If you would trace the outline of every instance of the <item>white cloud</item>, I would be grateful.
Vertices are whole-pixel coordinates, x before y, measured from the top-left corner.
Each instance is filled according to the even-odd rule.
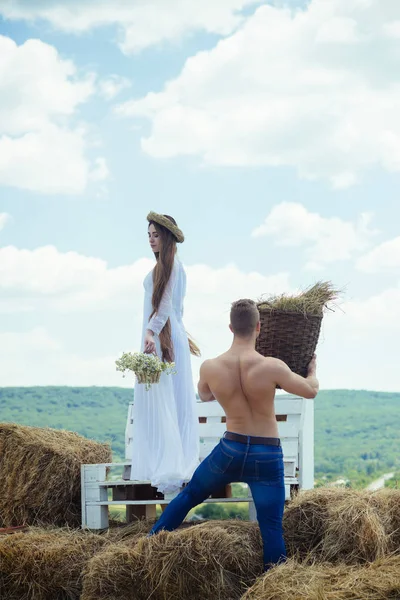
[[[298,247],[304,247],[308,261],[306,268],[318,269],[321,265],[352,258],[355,253],[365,250],[377,231],[370,228],[372,215],[368,213],[361,214],[358,220],[354,222],[344,220],[337,217],[322,217],[320,214],[308,211],[301,203],[283,202],[274,207],[261,225],[253,230],[252,237],[256,238],[266,236],[273,238],[277,246]]]
[[[3,0],[0,12],[6,19],[43,20],[50,22],[56,29],[67,32],[82,33],[94,28],[110,25],[117,26],[119,34],[119,45],[122,51],[128,54],[136,52],[148,47],[165,42],[176,42],[193,32],[200,31],[223,35],[227,35],[237,28],[243,20],[240,12],[247,7],[260,4],[261,0],[204,0],[200,3],[196,0],[168,0],[152,0],[129,2],[125,0],[115,0],[111,3],[106,0],[40,0],[33,3],[29,0]]]
[[[334,187],[343,188],[354,184],[366,170],[376,166],[391,171],[400,171],[400,115],[397,109],[400,103],[400,60],[395,39],[387,35],[387,28],[400,18],[400,3],[396,0],[358,0],[352,3],[345,0],[312,0],[305,9],[299,10],[263,5],[231,36],[222,40],[210,51],[203,51],[188,59],[180,75],[166,83],[163,91],[124,103],[117,110],[123,116],[149,119],[151,123],[150,135],[142,139],[143,150],[154,157],[199,156],[206,164],[233,166],[288,166],[296,169],[300,177],[308,179],[328,179]]]
[[[29,251],[11,247],[0,248],[0,314],[22,313],[24,318],[39,319],[51,312],[59,326],[72,313],[77,342],[76,351],[66,350],[59,338],[57,353],[49,341],[49,361],[40,353],[26,371],[21,368],[33,348],[21,356],[18,347],[26,345],[22,334],[7,334],[7,356],[0,365],[0,380],[10,381],[25,385],[54,383],[85,384],[131,385],[128,380],[122,380],[115,375],[114,360],[120,351],[139,349],[141,336],[143,297],[143,279],[153,266],[153,260],[143,258],[130,265],[111,268],[101,259],[84,256],[74,252],[62,253],[52,246]],[[242,296],[256,298],[265,293],[278,293],[289,289],[288,274],[263,275],[255,272],[243,272],[234,265],[216,269],[206,265],[193,265],[186,268],[188,280],[188,294],[185,304],[185,324],[202,348],[204,357],[223,351],[230,342],[231,336],[228,327],[230,303]],[[94,319],[101,324],[102,338],[109,340],[107,357],[99,356],[93,344],[89,321]],[[43,331],[39,337],[36,331],[26,333],[29,340],[43,348]],[[115,342],[115,327],[119,319],[127,325],[121,329],[118,345]],[[199,365],[198,360],[193,363],[196,376]],[[81,361],[79,357],[86,347],[85,355]]]
[[[94,385],[108,385],[129,386],[129,382],[121,379],[115,371],[115,356],[94,356],[89,358],[76,353],[70,352],[64,348],[62,343],[53,337],[43,327],[36,327],[24,332],[0,332],[0,381],[2,386],[67,385],[81,386]]]
[[[342,305],[342,310],[326,316],[318,352],[319,374],[322,387],[333,388],[368,389],[386,391],[400,391],[400,372],[398,368],[399,353],[398,348],[398,337],[400,333],[400,286],[393,287],[363,299],[358,298],[348,301]]]
[[[357,266],[359,270],[369,273],[379,273],[392,272],[395,274],[399,274],[400,270],[400,236],[393,239],[386,241],[372,249],[371,251],[358,259]]]
[[[153,262],[143,258],[130,265],[111,268],[101,259],[84,256],[73,252],[63,254],[50,246],[32,251],[6,248],[0,256],[0,313],[30,309],[31,313],[25,312],[20,324],[36,322],[41,326],[27,326],[25,331],[0,331],[0,380],[3,385],[132,385],[131,379],[122,379],[115,371],[114,359],[123,351],[139,349],[142,323],[143,279]],[[319,373],[322,389],[343,387],[388,390],[400,390],[400,373],[397,367],[398,356],[397,339],[400,332],[400,286],[394,287],[362,298],[347,299],[340,310],[326,315],[318,349]],[[230,346],[231,336],[228,327],[230,303],[240,297],[257,298],[263,294],[291,291],[287,273],[267,275],[255,272],[245,272],[232,265],[217,269],[207,265],[187,265],[188,287],[184,319],[185,325],[201,347],[204,360],[224,351]],[[200,361],[193,359],[193,373],[196,380]],[[103,347],[99,347],[99,340],[104,340]]]
[[[4,332],[0,333],[0,347],[5,350],[11,353],[21,352],[23,354],[32,355],[32,351],[52,351],[60,349],[60,344],[50,336],[44,328],[40,327],[35,327],[29,331],[16,333],[17,332]]]
[[[13,246],[0,248],[0,291],[4,304],[9,312],[11,299],[15,311],[36,310],[40,307],[65,312],[76,311],[116,309],[120,308],[141,311],[142,307],[142,283],[145,276],[152,268],[154,262],[150,259],[142,258],[132,264],[111,268],[102,259],[85,256],[74,252],[59,252],[53,245],[30,250],[20,249]],[[196,265],[187,267],[188,279],[194,294],[192,305],[187,307],[187,313],[195,318],[220,317],[220,303],[228,309],[232,300],[239,296],[248,294],[255,298],[265,293],[288,290],[288,276],[284,273],[268,276],[257,273],[244,273],[232,264],[220,269],[213,269],[205,265]],[[219,302],[216,315],[209,300],[217,296]]]
[[[108,101],[112,100],[122,92],[122,91],[131,87],[131,81],[127,78],[116,75],[112,75],[107,78],[100,80],[98,84],[100,94]]]
[[[0,184],[46,193],[64,193],[75,194],[83,192],[91,179],[104,179],[108,174],[104,164],[100,171],[97,164],[93,167],[87,155],[91,143],[87,126],[76,122],[75,116],[80,105],[88,100],[95,91],[95,78],[93,74],[80,75],[72,62],[61,58],[55,48],[38,40],[29,40],[19,46],[9,38],[0,35]]]
[[[140,289],[144,276],[151,268],[151,260],[142,259],[130,265],[109,269],[106,262],[100,259],[84,256],[74,252],[60,253],[53,245],[30,250],[20,249],[13,246],[0,248],[0,289],[2,301],[9,313],[12,302],[15,312],[33,311],[42,308],[66,312],[72,311],[103,310],[108,308],[139,307],[140,303],[135,304],[135,298]]]
[[[7,213],[0,213],[0,229],[1,231],[9,220],[10,219],[10,215]]]
[[[110,174],[105,157],[98,157],[94,162],[94,167],[90,174],[90,181],[103,181],[109,178]]]

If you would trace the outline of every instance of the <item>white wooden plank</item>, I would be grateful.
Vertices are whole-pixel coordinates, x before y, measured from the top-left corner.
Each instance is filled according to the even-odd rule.
[[[84,479],[85,483],[95,482],[106,479],[106,468],[105,464],[97,464],[95,465],[84,465]]]
[[[290,491],[290,486],[291,485],[287,484],[285,486],[285,499],[286,501],[290,500],[291,496]]]
[[[109,525],[108,510],[107,505],[103,504],[95,505],[91,505],[87,503],[86,506],[87,515],[86,524],[86,528],[90,529],[95,530],[107,529]]]
[[[134,505],[132,506],[165,504],[169,503],[167,499],[160,499],[156,500],[131,500],[111,501],[91,502],[87,502],[87,506],[123,506]],[[205,503],[226,502],[249,502],[249,500],[246,496],[246,498],[226,498],[218,499],[210,498],[205,501]]]
[[[287,415],[287,421],[285,422],[291,423],[298,427],[300,427],[301,419],[301,414],[299,413],[297,414],[291,414]]]
[[[86,522],[87,518],[86,513],[86,504],[85,483],[85,465],[81,465],[81,525],[83,530],[86,526]]]
[[[278,422],[278,427],[279,437],[283,440],[286,438],[295,438],[297,439],[299,435],[299,427],[296,423],[286,422]]]
[[[107,501],[95,503],[89,501],[87,504],[88,507],[112,506],[114,505],[119,506],[138,505],[148,505],[167,504],[168,500],[159,499],[159,500],[136,500]],[[233,498],[209,498],[203,503],[231,503],[248,502],[252,502],[252,499],[248,497],[237,497]]]
[[[226,423],[205,423],[203,424],[199,424],[199,434],[201,438],[221,438],[226,430]]]
[[[296,460],[298,460],[298,440],[293,440],[287,439],[289,440],[282,440],[282,448],[284,457],[296,457]]]
[[[314,486],[314,403],[312,399],[307,399],[302,416],[302,421],[300,429],[299,442],[299,473],[300,487],[303,489],[312,489]]]
[[[121,480],[106,480],[99,482],[98,483],[99,486],[108,487],[117,487],[126,486],[147,485],[151,485],[150,481],[128,480],[119,479]]]
[[[86,504],[93,502],[103,501],[107,500],[107,488],[99,485],[85,485]]]
[[[226,416],[220,404],[216,401],[212,401],[210,402],[197,402],[196,405],[197,413],[198,417],[207,417]]]
[[[127,461],[116,463],[108,463],[88,464],[84,464],[85,468],[90,466],[93,467],[93,466],[96,467],[100,466],[105,467],[123,467],[126,465],[130,465],[131,463],[130,459],[129,461]]]
[[[301,414],[304,400],[301,398],[296,397],[288,398],[284,397],[284,398],[275,397],[275,413],[278,415],[284,414],[288,415],[293,414]]]
[[[284,396],[283,398],[275,397],[275,411],[277,415],[301,414],[304,399],[297,397],[290,397]],[[196,404],[198,417],[219,416],[226,416],[220,404],[216,401],[212,401],[210,402],[197,402]]]

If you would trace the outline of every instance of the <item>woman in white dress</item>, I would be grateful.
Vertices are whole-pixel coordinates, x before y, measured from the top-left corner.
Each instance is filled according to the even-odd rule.
[[[196,398],[192,376],[190,353],[199,355],[198,349],[186,333],[183,323],[183,303],[186,290],[186,274],[177,254],[177,244],[184,241],[183,234],[172,217],[151,212],[147,217],[149,242],[157,261],[155,267],[144,279],[145,290],[142,339],[142,350],[147,353],[155,353],[166,362],[175,361],[176,375],[162,374],[159,384],[155,384],[147,391],[145,385],[136,383],[132,413],[128,418],[128,423],[133,422],[130,443],[131,461],[131,480],[148,481],[163,494],[171,494],[179,490],[183,483],[190,479],[199,462],[199,445],[198,422],[196,411]]]

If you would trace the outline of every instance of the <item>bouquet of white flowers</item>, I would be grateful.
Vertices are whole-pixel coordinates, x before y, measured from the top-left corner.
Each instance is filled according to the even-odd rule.
[[[122,372],[124,377],[126,371],[130,371],[134,372],[139,384],[146,384],[146,390],[148,391],[152,384],[158,383],[162,372],[169,374],[175,374],[175,363],[169,363],[163,362],[155,355],[135,352],[137,353],[123,353],[121,357],[116,362],[116,370]]]

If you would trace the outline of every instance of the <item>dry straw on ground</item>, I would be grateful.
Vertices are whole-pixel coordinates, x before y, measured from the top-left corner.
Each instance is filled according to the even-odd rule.
[[[136,545],[116,545],[108,546],[91,560],[86,568],[83,587],[82,600],[174,600],[182,599],[199,600],[232,600],[239,599],[246,589],[262,572],[262,561],[261,540],[256,523],[230,522],[210,522],[175,532],[162,532],[155,536],[140,539]]]
[[[385,530],[388,537],[387,545],[389,553],[400,553],[400,489],[393,489],[387,488],[371,495],[371,502],[381,517],[384,524]]]
[[[354,564],[376,560],[393,552],[400,552],[400,490],[383,490],[375,493],[364,491],[320,488],[312,491],[300,493],[288,506],[284,515],[284,528],[288,554],[301,560],[310,556],[316,559],[335,563],[345,560],[347,564]]]
[[[321,316],[326,308],[328,308],[340,296],[340,291],[335,288],[331,282],[318,282],[301,293],[294,295],[283,294],[260,299],[258,303],[260,310],[266,309],[283,311],[287,311],[309,315],[314,315]]]
[[[350,490],[321,488],[299,494],[287,507],[284,519],[284,530],[290,561],[262,576],[262,546],[258,523],[238,521],[214,521],[193,525],[172,533],[164,532],[150,538],[145,538],[152,525],[152,521],[140,521],[124,527],[115,527],[100,535],[75,530],[51,528],[44,529],[32,528],[27,532],[0,537],[0,598],[4,600],[149,600],[239,600],[249,587],[254,586],[244,597],[248,600],[381,600],[400,598],[400,490],[383,490],[375,493]]]
[[[343,564],[334,565],[327,563],[298,564],[292,559],[285,564],[275,568],[259,579],[243,596],[241,600],[397,600],[400,596],[400,556],[394,556],[381,559],[370,564],[351,566]]]
[[[80,489],[80,469],[82,463],[99,463],[111,461],[111,450],[109,446],[82,437],[75,433],[47,428],[29,427],[2,422],[0,426],[0,526],[31,524],[52,524],[62,526],[66,525],[74,527],[80,525],[81,506]]]
[[[2,600],[79,600],[82,584],[82,571],[87,561],[107,543],[107,539],[103,536],[75,530],[61,529],[44,529],[34,528],[25,533],[0,537],[0,596]]]
[[[74,600],[81,597],[83,570],[89,559],[109,545],[132,546],[150,530],[151,521],[138,521],[124,527],[112,528],[101,535],[76,529],[47,527],[49,528],[30,527],[26,533],[0,536],[0,600]]]

